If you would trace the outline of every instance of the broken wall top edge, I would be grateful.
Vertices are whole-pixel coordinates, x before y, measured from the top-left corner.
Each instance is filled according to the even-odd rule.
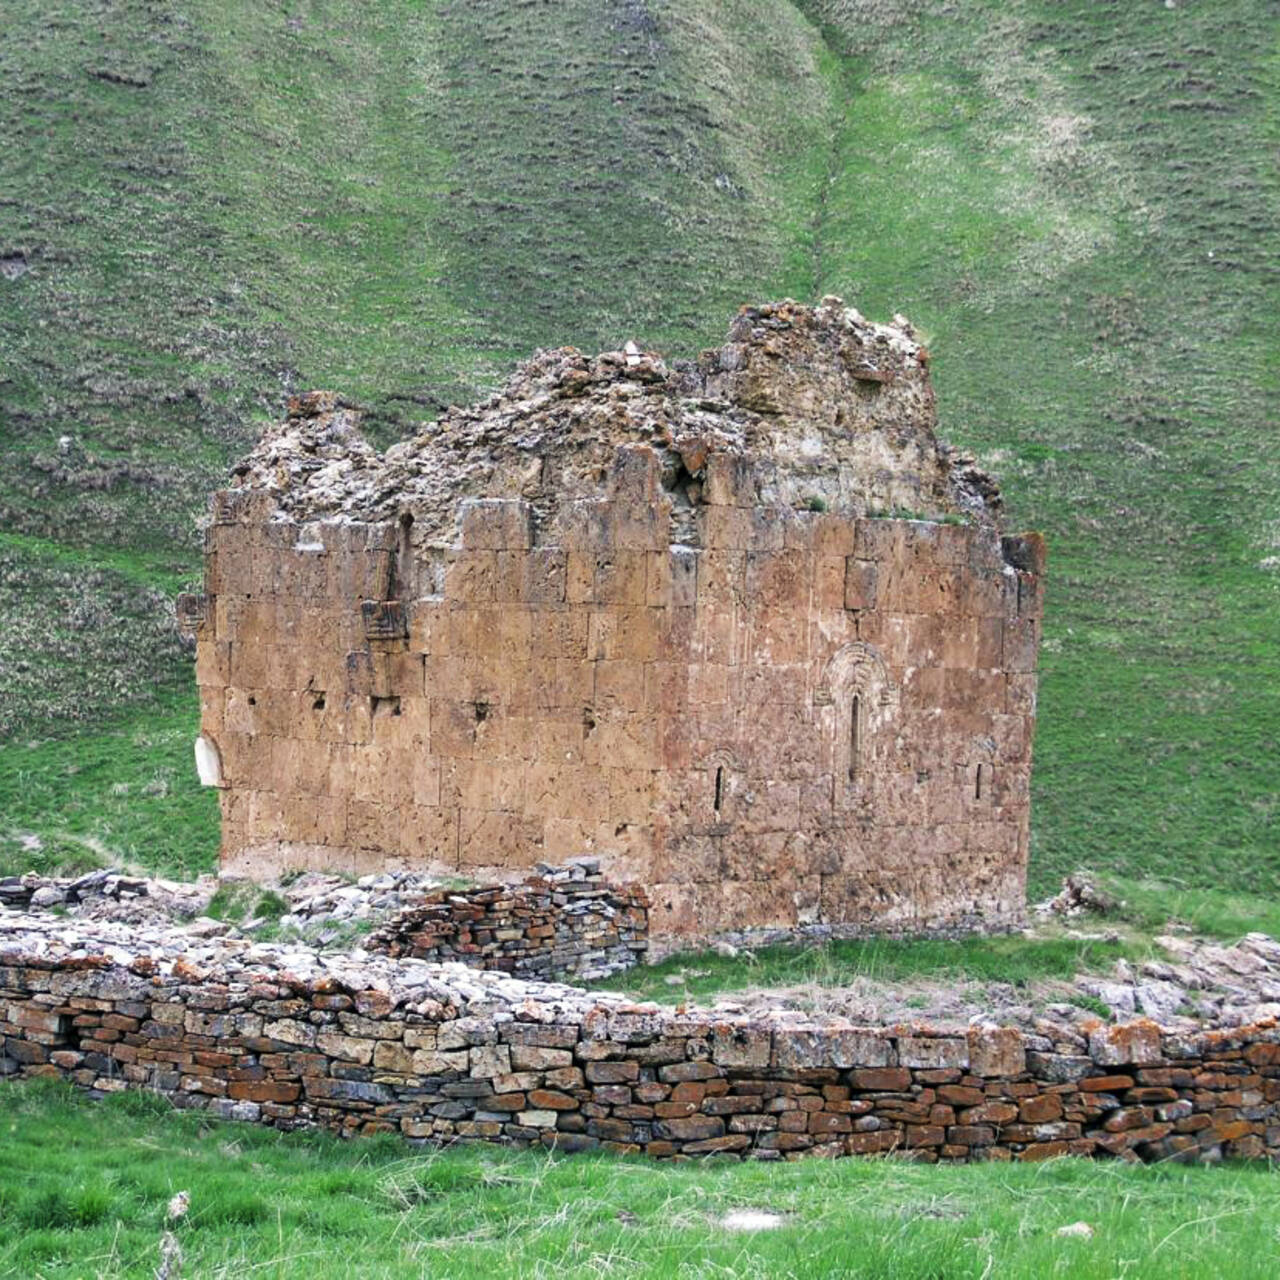
[[[360,434],[358,409],[332,392],[316,391],[292,398],[286,420],[270,428],[232,474],[234,487],[270,494],[277,516],[294,520],[382,521],[413,516],[415,541],[450,540],[461,498],[520,498],[530,503],[539,524],[550,524],[563,503],[609,496],[619,483],[619,457],[632,455],[656,499],[666,498],[676,512],[705,503],[834,511],[841,514],[960,518],[996,525],[1000,508],[999,488],[970,458],[938,440],[927,352],[905,319],[887,325],[870,322],[835,297],[813,308],[788,301],[741,309],[730,326],[727,343],[690,362],[668,363],[635,343],[590,357],[571,347],[539,351],[522,363],[499,391],[472,406],[452,407],[418,434],[380,453]]]

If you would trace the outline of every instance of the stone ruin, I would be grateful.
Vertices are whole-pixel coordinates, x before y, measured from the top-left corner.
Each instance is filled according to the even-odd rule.
[[[97,1095],[144,1088],[183,1108],[288,1129],[321,1125],[342,1134],[400,1133],[411,1141],[444,1144],[481,1141],[567,1152],[597,1150],[667,1159],[730,1155],[759,1161],[892,1153],[923,1162],[1030,1161],[1073,1155],[1184,1163],[1280,1158],[1280,1027],[1273,1016],[1233,1028],[1169,1027],[1142,1018],[1114,1026],[1094,1017],[1074,1024],[1040,1018],[1030,1030],[978,1021],[952,1028],[906,1023],[877,1028],[785,1008],[751,1015],[730,1007],[672,1010],[626,997],[410,958],[327,956],[302,948],[192,937],[108,921],[76,921],[0,909],[0,1077],[59,1076]],[[1280,962],[1280,945],[1256,936],[1235,948],[1235,963],[1266,972]]]
[[[537,353],[490,399],[444,417],[380,455],[359,433],[357,411],[328,391],[299,395],[212,501],[203,594],[182,599],[179,613],[196,638],[203,725],[196,753],[203,781],[221,787],[223,869],[261,876],[298,868],[367,872],[423,866],[470,878],[514,878],[541,862],[595,856],[610,883],[642,886],[657,939],[766,928],[917,932],[1008,926],[1023,912],[1044,545],[1039,535],[1001,536],[998,489],[968,458],[937,439],[927,352],[905,320],[876,325],[832,297],[811,308],[790,302],[742,309],[724,347],[672,365],[634,345],[591,358],[570,347]]]

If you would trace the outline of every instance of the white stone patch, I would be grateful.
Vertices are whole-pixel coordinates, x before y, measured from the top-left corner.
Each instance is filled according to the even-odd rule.
[[[219,752],[215,743],[208,737],[201,735],[196,738],[194,745],[195,760],[200,784],[204,786],[220,787],[225,786]]]
[[[1058,1228],[1054,1233],[1056,1237],[1091,1239],[1095,1234],[1095,1230],[1089,1223],[1079,1221]]]
[[[776,1229],[786,1225],[786,1216],[773,1211],[753,1208],[731,1210],[721,1218],[719,1224],[723,1229],[731,1231],[756,1231]]]

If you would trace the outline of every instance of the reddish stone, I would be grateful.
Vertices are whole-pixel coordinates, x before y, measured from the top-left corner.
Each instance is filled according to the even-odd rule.
[[[1217,1141],[1234,1141],[1257,1132],[1256,1126],[1251,1122],[1244,1120],[1236,1120],[1225,1123],[1215,1123],[1212,1128],[1212,1136]]]
[[[908,1147],[919,1147],[940,1146],[945,1142],[947,1135],[943,1127],[931,1125],[908,1125],[906,1131],[906,1143]]]
[[[1137,1080],[1144,1085],[1181,1088],[1191,1086],[1194,1082],[1194,1073],[1184,1068],[1142,1068],[1137,1073]]]
[[[637,1063],[628,1061],[616,1062],[602,1061],[588,1063],[585,1068],[586,1081],[593,1084],[615,1084],[632,1082],[638,1080],[640,1067]]]
[[[1012,1103],[995,1100],[990,1100],[981,1105],[961,1111],[958,1117],[962,1124],[988,1124],[1001,1125],[1018,1120],[1019,1108]]]
[[[700,1081],[679,1083],[672,1088],[669,1101],[673,1103],[689,1103],[698,1106],[708,1094],[708,1084]]]
[[[852,1154],[865,1154],[892,1150],[902,1144],[903,1136],[901,1130],[890,1129],[867,1133],[854,1133],[845,1138],[845,1148]]]
[[[686,1143],[682,1150],[688,1155],[701,1155],[728,1152],[744,1149],[752,1144],[750,1136],[743,1134],[726,1134],[722,1136]]]
[[[974,1106],[982,1104],[985,1100],[985,1094],[981,1089],[959,1085],[947,1085],[938,1089],[937,1094],[940,1101],[954,1106]]]
[[[1244,1050],[1243,1058],[1246,1062],[1254,1066],[1271,1066],[1280,1065],[1280,1042],[1253,1043]]]
[[[567,1094],[552,1090],[535,1089],[528,1092],[528,1100],[531,1109],[560,1111],[577,1109],[580,1104],[579,1100]]]
[[[676,1062],[658,1068],[659,1079],[666,1083],[675,1083],[707,1080],[720,1077],[724,1074],[722,1069],[709,1062],[701,1061]]]
[[[1127,1075],[1108,1075],[1097,1077],[1091,1077],[1080,1080],[1077,1086],[1082,1092],[1121,1092],[1134,1086],[1134,1079]]]
[[[848,1132],[852,1131],[852,1122],[849,1116],[824,1112],[812,1112],[807,1114],[809,1119],[809,1132],[816,1134],[826,1134]]]
[[[631,1089],[625,1085],[603,1085],[592,1088],[591,1097],[593,1102],[612,1106],[627,1105],[631,1100]]]
[[[1128,1104],[1151,1104],[1176,1101],[1180,1095],[1173,1088],[1151,1087],[1137,1087],[1126,1092],[1124,1101]]]
[[[910,1070],[904,1068],[864,1068],[851,1071],[851,1079],[854,1087],[860,1090],[875,1092],[901,1092],[909,1089],[912,1082]]]
[[[518,1111],[527,1109],[525,1093],[515,1092],[495,1095],[484,1100],[484,1110],[495,1110]]]
[[[1104,1129],[1110,1132],[1119,1132],[1137,1128],[1150,1124],[1154,1117],[1154,1113],[1145,1107],[1119,1109],[1110,1114],[1104,1123]]]
[[[1021,1120],[1031,1124],[1053,1121],[1062,1117],[1063,1109],[1060,1097],[1055,1094],[1047,1094],[1025,1099],[1019,1106],[1018,1113]]]
[[[658,1103],[654,1107],[655,1115],[662,1118],[679,1117],[695,1114],[699,1110],[699,1105],[696,1101],[682,1102],[675,1102],[667,1101]]]
[[[655,1130],[660,1136],[681,1141],[700,1141],[720,1136],[725,1133],[725,1122],[718,1117],[696,1115],[683,1118],[674,1118],[657,1121],[654,1126]]]
[[[704,1113],[709,1114],[725,1115],[760,1111],[762,1107],[762,1099],[758,1097],[722,1096],[720,1097],[710,1097],[704,1100],[701,1108]]]
[[[588,1122],[587,1130],[590,1134],[603,1140],[627,1142],[632,1139],[634,1132],[634,1126],[629,1122],[613,1118],[598,1118]]]
[[[757,1114],[738,1114],[730,1117],[728,1125],[730,1133],[759,1133],[777,1129],[778,1124],[777,1117]]]
[[[274,1081],[245,1082],[233,1083],[227,1086],[227,1095],[233,1099],[260,1102],[287,1103],[293,1102],[299,1098],[301,1090],[300,1085]]]
[[[808,1134],[792,1133],[780,1131],[760,1135],[757,1145],[763,1149],[784,1152],[792,1152],[809,1149],[814,1141]]]

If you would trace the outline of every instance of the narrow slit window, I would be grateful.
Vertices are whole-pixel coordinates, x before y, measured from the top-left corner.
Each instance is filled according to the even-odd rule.
[[[853,694],[851,701],[849,732],[849,754],[848,777],[851,782],[857,780],[859,774],[862,732],[860,695]]]
[[[975,784],[974,799],[982,800],[990,784],[989,770],[991,766],[980,763],[976,766],[975,777]]]
[[[413,565],[412,528],[414,519],[411,513],[406,512],[401,515],[399,523],[399,537],[396,572],[396,581],[393,587],[393,596],[403,600],[413,595]]]
[[[714,784],[714,809],[717,814],[721,812],[723,799],[724,781],[724,770],[723,766],[717,766]]]

